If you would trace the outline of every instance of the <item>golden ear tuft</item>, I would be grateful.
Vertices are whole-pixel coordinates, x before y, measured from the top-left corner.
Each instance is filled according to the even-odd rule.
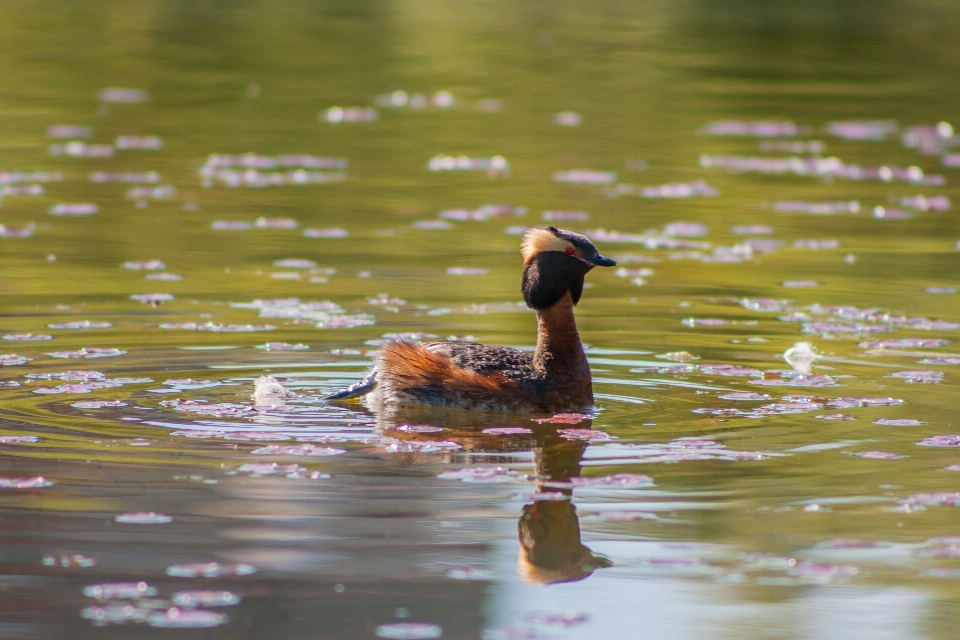
[[[537,254],[547,251],[565,251],[567,247],[572,247],[571,243],[555,235],[549,230],[537,228],[531,228],[524,235],[521,245],[521,252],[523,259],[524,265],[528,264]]]

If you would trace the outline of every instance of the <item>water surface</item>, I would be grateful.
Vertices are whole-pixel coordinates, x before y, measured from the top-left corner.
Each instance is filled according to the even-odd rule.
[[[958,621],[958,325],[957,116],[960,10],[946,2],[669,2],[580,3],[288,2],[8,2],[0,11],[0,462],[0,633],[1,637],[485,638],[952,638]],[[324,406],[317,397],[361,379],[383,337],[455,338],[533,349],[535,321],[519,297],[519,240],[524,228],[552,223],[590,235],[621,267],[591,274],[577,316],[594,372],[597,412],[580,417],[418,411],[379,417],[360,405]],[[279,408],[253,406],[254,378],[272,374],[293,394]],[[782,354],[802,340],[820,355],[808,370]]]

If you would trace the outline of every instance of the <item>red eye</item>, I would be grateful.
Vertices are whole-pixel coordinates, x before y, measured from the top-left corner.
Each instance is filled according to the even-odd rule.
[[[566,248],[565,252],[567,255],[572,256],[575,254],[575,250],[571,247],[567,247],[569,248]]]

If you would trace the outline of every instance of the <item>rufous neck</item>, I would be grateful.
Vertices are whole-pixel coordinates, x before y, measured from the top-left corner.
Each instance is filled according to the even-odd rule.
[[[589,370],[576,324],[571,294],[567,292],[559,301],[549,308],[537,310],[538,325],[536,350],[534,356],[534,366],[549,373],[563,372],[570,373],[579,370]]]

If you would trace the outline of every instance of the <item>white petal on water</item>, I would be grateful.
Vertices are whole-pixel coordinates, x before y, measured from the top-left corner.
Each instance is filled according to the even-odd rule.
[[[784,360],[796,371],[807,374],[811,373],[811,367],[813,363],[818,357],[811,342],[796,342],[794,346],[785,351],[783,355]]]

